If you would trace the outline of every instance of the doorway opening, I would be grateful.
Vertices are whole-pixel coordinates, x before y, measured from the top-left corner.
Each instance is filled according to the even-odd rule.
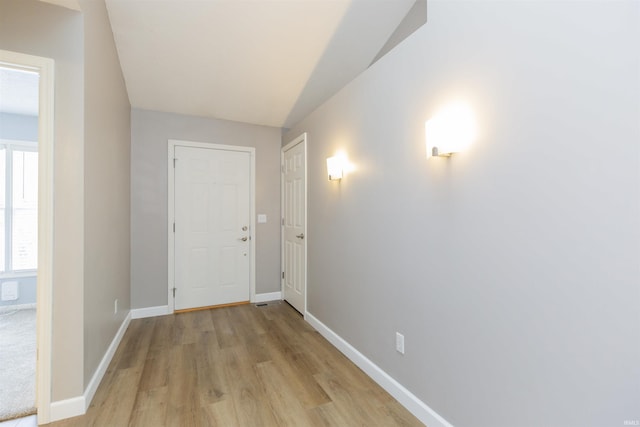
[[[0,340],[2,347],[0,354],[0,420],[14,418],[37,413],[39,424],[49,423],[51,391],[51,289],[53,226],[53,59],[0,50]]]
[[[0,67],[0,157],[0,340],[4,346],[0,356],[0,420],[36,414],[36,316],[37,256],[38,155],[37,150],[39,73],[20,69]]]

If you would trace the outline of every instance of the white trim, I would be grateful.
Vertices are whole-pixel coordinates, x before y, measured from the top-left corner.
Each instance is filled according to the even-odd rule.
[[[168,273],[167,279],[168,291],[168,295],[167,299],[169,308],[172,313],[175,309],[175,299],[172,290],[174,286],[175,282],[175,238],[173,230],[173,225],[175,217],[175,175],[174,160],[175,144],[172,143],[172,140],[168,140],[167,153],[168,153],[167,162],[168,171],[167,192],[168,211],[167,220],[167,225],[168,247],[167,245],[168,261],[167,265]]]
[[[168,304],[163,306],[148,307],[136,309],[132,309],[130,314],[132,319],[139,319],[160,316],[172,314],[172,310],[170,308]]]
[[[64,419],[79,416],[85,413],[85,396],[79,396],[73,398],[52,402],[49,412],[50,417],[48,421],[53,422]],[[45,424],[40,418],[38,414],[38,424]]]
[[[30,151],[36,151],[38,147],[37,148],[38,142],[36,141],[24,140],[8,139],[0,138],[0,143],[3,144],[12,145],[26,148],[33,149]]]
[[[29,304],[24,304],[4,305],[0,306],[0,313],[11,311],[21,310],[32,309],[36,309],[38,304],[34,303],[27,303]]]
[[[5,149],[5,194],[4,233],[5,239],[4,243],[5,247],[4,260],[5,264],[4,271],[0,273],[0,280],[24,277],[37,277],[37,265],[33,268],[17,270],[12,269],[14,263],[12,250],[14,237],[12,232],[14,220],[12,211],[14,202],[13,198],[14,183],[13,185],[14,173],[14,160],[13,155],[17,152],[25,152],[38,153],[37,141],[18,141],[6,139],[0,139],[0,145]],[[36,215],[38,212],[38,207],[36,202]]]
[[[379,385],[395,398],[402,405],[422,422],[430,427],[453,427],[451,424],[379,367],[310,313],[308,311],[305,316],[305,320],[334,346],[340,351]]]
[[[22,270],[24,271],[12,272],[8,274],[6,273],[0,273],[0,281],[5,281],[15,279],[33,278],[37,278],[37,270],[30,270],[26,271]]]
[[[131,321],[131,313],[128,313],[107,350],[85,390],[84,392],[85,408],[85,413],[88,408],[113,357]]]
[[[282,293],[283,292],[280,291],[276,292],[256,294],[252,302],[254,303],[258,303],[277,300],[281,300],[282,298]]]
[[[53,211],[54,197],[53,193],[54,171],[54,78],[55,63],[53,59],[2,50],[0,50],[0,64],[39,72],[38,154],[39,162],[38,172],[39,176],[38,189],[38,234],[37,311],[37,346],[38,356],[36,370],[36,400],[38,423],[45,424],[50,422],[50,411],[53,407],[51,400],[52,322],[53,222]]]
[[[284,204],[284,160],[285,152],[302,142],[304,149],[304,167],[305,177],[304,200],[305,222],[304,235],[306,236],[304,240],[305,250],[305,262],[304,289],[304,306],[303,317],[307,312],[307,285],[308,263],[307,259],[308,251],[308,232],[307,228],[308,220],[308,172],[307,133],[305,132],[291,141],[281,148],[281,273],[285,271],[285,256],[284,252],[285,248],[284,226],[283,221],[285,209]],[[285,279],[281,277],[281,299],[284,299],[285,293]]]
[[[306,145],[307,133],[305,132],[294,139],[288,143],[284,146],[281,148],[282,153],[289,150],[301,142],[305,142],[305,147],[306,149]]]
[[[167,220],[168,246],[167,250],[168,254],[168,306],[171,314],[175,309],[175,300],[172,290],[175,285],[175,236],[173,230],[173,225],[175,218],[175,171],[173,163],[174,159],[175,147],[180,146],[209,149],[242,152],[246,152],[250,154],[250,227],[251,232],[250,247],[251,254],[250,265],[250,302],[254,302],[256,294],[255,288],[256,278],[256,264],[255,260],[256,256],[255,232],[256,228],[255,201],[256,171],[255,148],[251,147],[219,144],[215,143],[198,142],[181,140],[169,139],[168,142],[168,213]]]
[[[113,339],[85,390],[82,396],[80,396],[51,403],[49,414],[50,417],[48,422],[53,422],[85,414],[112,360],[115,353],[123,338],[132,318],[130,312],[125,318]],[[38,424],[45,424],[40,418],[38,414]]]

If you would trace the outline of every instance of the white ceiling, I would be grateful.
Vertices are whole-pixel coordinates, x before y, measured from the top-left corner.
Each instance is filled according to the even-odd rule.
[[[414,4],[416,0],[106,0],[112,28],[131,104],[137,108],[216,118],[288,128],[304,117],[360,73],[365,70]]]

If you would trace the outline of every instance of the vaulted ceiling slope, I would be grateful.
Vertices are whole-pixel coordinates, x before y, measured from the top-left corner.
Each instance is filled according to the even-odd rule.
[[[278,127],[289,127],[304,117],[368,67],[413,5],[416,0],[106,0],[112,28],[131,104],[135,108],[217,118]]]

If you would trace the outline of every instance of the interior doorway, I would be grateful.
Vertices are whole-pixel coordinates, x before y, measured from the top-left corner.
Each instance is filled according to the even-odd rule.
[[[39,424],[48,423],[51,397],[51,340],[52,336],[51,305],[53,222],[53,120],[54,61],[47,58],[0,50],[0,298],[0,321],[8,335],[1,337],[3,357],[14,357],[11,361],[2,361],[2,394],[9,390],[10,398],[2,396],[0,400],[10,403],[4,409],[3,417],[14,417],[36,412]],[[15,344],[9,344],[8,339],[14,340]]]
[[[282,290],[284,299],[302,314],[306,313],[307,226],[307,197],[306,183],[307,179],[306,166],[306,133],[287,144],[282,150],[282,225]]]

